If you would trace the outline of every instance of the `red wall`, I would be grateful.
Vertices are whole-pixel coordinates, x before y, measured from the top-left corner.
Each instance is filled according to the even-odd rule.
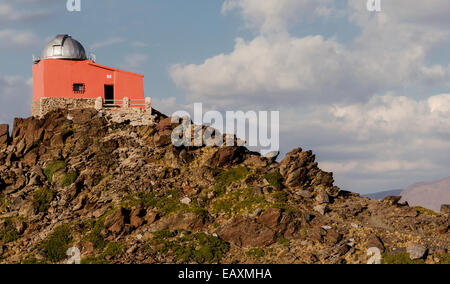
[[[53,98],[95,98],[100,97],[104,98],[104,85],[114,85],[114,96],[115,100],[121,100],[125,97],[129,98],[133,104],[133,99],[141,99],[137,103],[144,104],[144,94],[143,75],[128,72],[104,66],[99,65],[90,60],[80,61],[50,59],[46,59],[41,61],[33,66],[33,100],[36,101],[42,97]],[[78,83],[85,84],[85,92],[82,94],[77,94],[73,92],[73,83]],[[110,74],[111,78],[106,77]]]

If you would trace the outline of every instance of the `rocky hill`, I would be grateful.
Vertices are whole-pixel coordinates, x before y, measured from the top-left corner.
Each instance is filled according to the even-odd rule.
[[[159,114],[154,126],[132,126],[129,122],[113,123],[92,109],[70,111],[60,110],[49,113],[42,119],[31,118],[15,120],[11,138],[5,125],[0,128],[0,263],[63,263],[67,261],[66,250],[72,246],[81,249],[82,263],[366,263],[368,248],[377,247],[383,254],[383,263],[421,262],[432,263],[449,263],[448,249],[450,245],[449,216],[397,203],[399,198],[389,197],[379,202],[334,187],[332,174],[320,170],[311,151],[293,150],[278,164],[273,158],[265,158],[242,147],[191,147],[175,148],[169,141],[174,126],[169,119]]]

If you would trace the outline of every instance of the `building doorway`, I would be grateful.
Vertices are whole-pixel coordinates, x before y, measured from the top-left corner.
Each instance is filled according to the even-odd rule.
[[[105,104],[108,105],[114,105],[115,101],[114,100],[114,86],[112,85],[106,85],[104,86]]]

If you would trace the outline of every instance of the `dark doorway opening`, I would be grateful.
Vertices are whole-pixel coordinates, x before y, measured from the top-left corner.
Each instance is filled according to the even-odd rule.
[[[112,85],[106,85],[104,86],[105,94],[105,104],[110,105],[114,105],[114,86]]]

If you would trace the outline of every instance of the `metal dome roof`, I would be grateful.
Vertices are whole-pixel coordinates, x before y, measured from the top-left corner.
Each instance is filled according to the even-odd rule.
[[[87,58],[85,50],[81,43],[74,39],[68,35],[62,34],[58,35],[47,44],[42,53],[41,59],[58,59],[81,60],[86,60]]]

